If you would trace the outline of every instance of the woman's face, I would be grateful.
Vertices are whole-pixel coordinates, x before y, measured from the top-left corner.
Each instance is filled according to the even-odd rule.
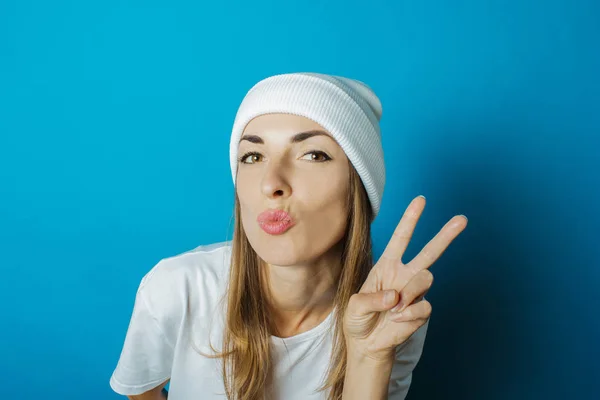
[[[346,200],[349,188],[349,166],[347,157],[335,140],[318,124],[304,117],[280,113],[262,115],[252,120],[245,128],[238,149],[238,168],[236,180],[236,189],[241,209],[242,223],[250,243],[259,256],[267,263],[280,266],[309,264],[322,257],[343,238],[347,223]],[[291,227],[281,233],[269,230],[268,225],[256,221],[260,214],[268,210],[285,210],[293,220]],[[312,131],[322,131],[324,135],[299,134]],[[272,224],[274,228],[282,228],[281,224]]]

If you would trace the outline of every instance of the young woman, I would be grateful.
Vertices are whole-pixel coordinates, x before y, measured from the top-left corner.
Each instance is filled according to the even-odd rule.
[[[198,247],[191,251],[161,260],[141,280],[121,356],[110,381],[113,390],[132,399],[166,399],[165,385],[169,382],[169,400],[216,399],[256,400],[269,399],[296,400],[319,399],[404,399],[410,386],[413,371],[421,356],[432,305],[424,297],[433,281],[429,268],[467,225],[465,216],[454,216],[414,259],[405,264],[401,260],[426,201],[421,195],[410,203],[380,259],[373,265],[370,227],[379,210],[386,178],[380,136],[381,102],[369,87],[358,80],[315,73],[293,73],[271,76],[255,84],[242,101],[234,122],[230,145],[230,164],[235,190],[235,226],[232,240]]]

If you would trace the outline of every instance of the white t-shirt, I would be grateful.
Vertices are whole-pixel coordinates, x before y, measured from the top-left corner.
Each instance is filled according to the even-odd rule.
[[[136,395],[148,391],[170,378],[169,400],[226,399],[221,372],[221,359],[209,358],[198,353],[192,346],[192,339],[197,349],[206,354],[212,354],[209,341],[217,350],[221,350],[224,321],[224,306],[220,301],[225,291],[230,263],[231,240],[198,247],[185,253],[162,260],[144,276],[138,288],[132,315],[118,363],[110,379],[112,390],[123,395]],[[316,392],[323,382],[331,356],[333,312],[322,323],[308,331],[289,338],[271,337],[274,360],[274,383],[271,389],[275,399],[296,400],[326,399],[327,391]],[[412,372],[421,356],[428,322],[397,349],[397,357],[392,372],[389,388],[389,399],[400,400],[405,398],[411,382]]]

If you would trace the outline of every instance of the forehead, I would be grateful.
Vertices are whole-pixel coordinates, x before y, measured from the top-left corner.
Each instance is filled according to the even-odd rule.
[[[282,113],[275,113],[271,114],[263,114],[251,120],[246,126],[242,134],[253,134],[258,135],[276,132],[279,134],[286,133],[291,135],[300,132],[314,130],[321,130],[326,131],[322,126],[308,118],[302,116]]]

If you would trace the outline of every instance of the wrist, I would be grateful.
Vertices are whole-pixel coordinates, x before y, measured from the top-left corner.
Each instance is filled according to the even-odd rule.
[[[394,348],[388,351],[370,352],[361,348],[347,345],[347,357],[348,363],[367,364],[375,367],[380,365],[385,366],[393,364],[395,357],[395,353]]]

